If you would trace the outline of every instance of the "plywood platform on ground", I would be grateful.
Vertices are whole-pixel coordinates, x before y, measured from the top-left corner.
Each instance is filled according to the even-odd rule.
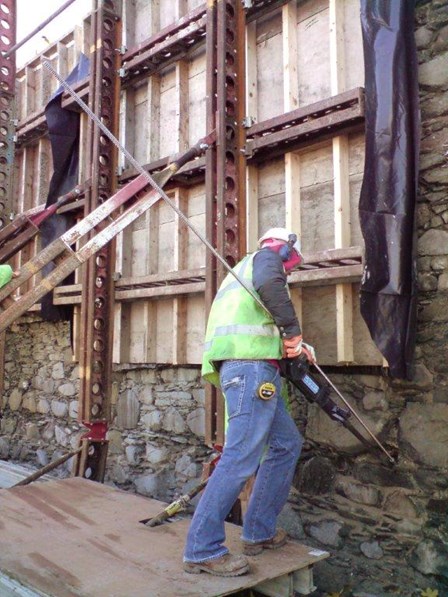
[[[207,574],[193,575],[185,573],[182,568],[182,553],[189,521],[180,519],[152,529],[139,522],[157,514],[163,507],[163,503],[79,478],[72,478],[0,491],[0,589],[5,588],[1,595],[15,595],[63,597],[148,597],[181,597],[230,595],[243,589],[256,587],[267,595],[287,596],[293,594],[293,589],[300,590],[302,594],[308,594],[312,587],[312,565],[330,554],[291,541],[281,549],[264,553],[251,559],[252,569],[251,574],[237,578],[213,577]],[[237,526],[226,524],[227,543],[232,552],[238,552],[240,530]]]

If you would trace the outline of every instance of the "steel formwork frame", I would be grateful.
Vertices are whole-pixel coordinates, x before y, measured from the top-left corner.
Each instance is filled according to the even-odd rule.
[[[363,90],[358,88],[245,128],[245,41],[246,23],[282,6],[287,0],[210,0],[130,50],[121,50],[121,1],[95,0],[92,14],[91,71],[90,81],[78,83],[84,95],[88,94],[91,109],[117,137],[119,82],[125,87],[157,72],[205,42],[206,46],[206,105],[207,131],[217,130],[217,144],[207,151],[205,161],[197,161],[176,181],[181,186],[205,177],[206,187],[206,236],[231,266],[246,253],[246,163],[258,163],[292,150],[312,140],[325,138],[343,130],[354,130],[362,125],[364,117]],[[77,464],[77,474],[101,480],[107,451],[106,433],[110,412],[112,330],[114,295],[114,249],[112,244],[100,250],[85,269],[82,287],[82,318],[80,419],[92,430],[84,438],[85,448]],[[134,178],[135,172],[126,172],[118,179],[116,171],[116,151],[108,139],[90,125],[87,134],[84,161],[91,169],[92,188],[85,193],[84,216],[113,194],[117,183]],[[7,183],[0,182],[0,210],[9,215],[3,188],[10,181],[13,150],[13,115],[15,66],[13,52],[9,58],[2,56],[0,100],[5,110],[0,113],[1,120],[8,125],[0,129],[0,177]],[[215,391],[207,389],[206,442],[223,443],[223,406]],[[208,311],[225,271],[212,255],[207,252],[205,274],[205,298]],[[42,112],[19,124],[18,141],[24,143],[35,135],[43,135],[46,129]],[[343,250],[332,273],[335,278],[343,267],[356,267],[356,277],[360,266],[360,254],[347,264],[347,251]],[[9,12],[6,20],[11,41],[15,36],[15,0],[5,0],[2,4]],[[152,173],[166,166],[169,159],[163,157],[144,167]],[[321,267],[322,256],[316,256],[310,268]],[[74,102],[65,95],[63,105],[70,108]],[[199,272],[199,280],[204,280],[203,272]]]
[[[13,217],[12,182],[14,151],[15,125],[15,91],[16,61],[14,52],[10,57],[5,57],[6,52],[15,45],[16,37],[16,0],[4,0],[0,6],[0,129],[0,228],[5,227]],[[4,384],[4,363],[5,335],[3,332],[0,336],[0,393],[3,394]]]
[[[217,2],[209,2],[207,14],[207,123],[209,128],[217,128],[217,145],[208,151],[206,166],[206,225],[207,237],[230,266],[234,266],[245,253],[246,240],[245,231],[245,158],[243,154],[245,136],[243,126],[245,99],[244,73],[245,65],[244,45],[245,23],[245,13],[240,0],[225,0]],[[206,390],[207,419],[206,424],[206,443],[222,444],[224,437],[224,406],[215,389],[208,386]],[[208,254],[206,264],[206,308],[208,312],[218,287],[226,272],[213,255]]]
[[[81,329],[79,418],[90,430],[83,439],[83,450],[76,463],[76,474],[100,481],[104,478],[107,449],[107,425],[111,418],[110,407],[113,333],[115,242],[113,241],[99,249],[95,256],[87,261],[83,274],[83,286],[81,312]],[[121,2],[109,0],[95,0],[95,8],[92,14],[92,38],[90,61],[89,107],[108,127],[114,135],[118,135],[119,83],[119,55],[117,51],[121,42]],[[113,194],[116,188],[117,148],[93,123],[89,122],[86,144],[86,165],[91,164],[91,189],[86,194],[84,213],[85,217]],[[104,222],[97,227],[97,233],[106,226]]]

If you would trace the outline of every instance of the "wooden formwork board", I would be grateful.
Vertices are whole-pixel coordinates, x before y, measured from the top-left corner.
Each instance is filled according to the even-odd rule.
[[[246,81],[246,114],[261,124],[264,120],[333,98],[363,85],[363,66],[359,0],[291,0],[249,22],[246,31],[247,74]],[[156,290],[139,290],[141,281],[152,275],[169,276],[175,271],[189,272],[205,267],[206,248],[162,200],[120,235],[117,244],[117,276],[127,280],[134,289],[116,287],[114,362],[200,364],[205,326],[203,279],[192,285],[188,275],[158,294]],[[257,238],[269,227],[285,226],[300,234],[304,255],[330,249],[349,249],[364,246],[358,218],[358,202],[364,170],[364,133],[353,131],[304,144],[299,148],[249,163],[247,170],[247,250],[255,251]],[[183,150],[206,134],[206,46],[199,41],[188,51],[165,62],[149,75],[124,80],[120,112],[120,139],[141,164],[153,164]],[[321,364],[379,365],[384,364],[359,313],[358,285],[361,278],[360,268],[342,268],[332,278],[325,269],[313,271],[312,282],[304,273],[302,290],[300,273],[294,279],[293,299],[308,341],[316,346]],[[206,5],[201,0],[139,0],[123,4],[124,44],[130,52],[163,34],[163,28],[173,31],[173,24]],[[17,158],[19,211],[43,201],[50,176],[48,140],[42,138],[21,148]],[[55,86],[37,58],[19,72],[20,119],[19,130],[39,111]],[[90,25],[88,17],[70,34],[48,48],[45,54],[63,75],[68,73],[86,47]],[[187,187],[169,188],[170,195],[202,235],[205,230],[205,185],[195,180]],[[80,183],[86,176],[85,156],[81,150]],[[81,117],[81,135],[84,140],[88,119]],[[32,247],[22,254],[22,262],[36,250]],[[121,169],[129,167],[125,160],[120,158]]]
[[[310,571],[314,563],[327,557],[329,553],[304,546],[292,541],[279,550],[266,552],[251,560],[251,573],[237,578],[221,578],[205,574],[193,575],[185,573],[182,568],[182,557],[189,520],[179,520],[153,528],[143,525],[140,521],[156,515],[164,506],[161,502],[131,494],[80,478],[74,478],[9,489],[0,490],[1,529],[0,540],[0,588],[7,585],[7,581],[14,581],[17,590],[13,595],[44,595],[48,597],[148,597],[197,597],[214,597],[229,595],[243,589],[252,588],[262,591],[275,581],[278,587],[283,586],[283,592],[265,592],[266,595],[280,595],[287,597],[293,594],[288,588],[295,573],[303,595],[312,590]],[[227,544],[232,552],[240,552],[240,528],[226,523]],[[308,573],[308,584],[304,579]]]

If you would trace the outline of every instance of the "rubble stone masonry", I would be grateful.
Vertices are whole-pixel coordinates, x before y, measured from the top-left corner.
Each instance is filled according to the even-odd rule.
[[[410,383],[375,375],[332,375],[332,379],[377,435],[398,455],[398,466],[390,466],[380,454],[367,453],[355,439],[314,407],[294,400],[293,413],[306,438],[289,503],[282,514],[282,522],[296,539],[330,552],[331,557],[315,567],[318,594],[335,593],[358,597],[417,596],[426,588],[438,592],[438,597],[448,596],[448,153],[448,0],[418,1],[416,11],[416,39],[418,48],[422,122],[421,159],[417,216],[419,300],[415,378]],[[122,488],[167,501],[196,484],[210,452],[204,445],[204,390],[197,367],[146,367],[122,366],[114,372],[107,481]],[[28,461],[39,467],[76,447],[83,430],[77,419],[78,366],[73,362],[68,324],[43,323],[35,316],[28,316],[6,333],[6,382],[0,431],[0,459]],[[58,474],[69,475],[72,463],[68,462]]]

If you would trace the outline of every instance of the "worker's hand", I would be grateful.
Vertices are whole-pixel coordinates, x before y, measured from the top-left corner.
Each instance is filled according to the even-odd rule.
[[[292,358],[296,357],[301,353],[302,349],[302,334],[288,339],[283,339],[283,357],[288,358]]]
[[[310,345],[304,342],[302,342],[302,354],[306,354],[305,355],[308,361],[312,364],[316,362],[316,356],[315,349]]]

